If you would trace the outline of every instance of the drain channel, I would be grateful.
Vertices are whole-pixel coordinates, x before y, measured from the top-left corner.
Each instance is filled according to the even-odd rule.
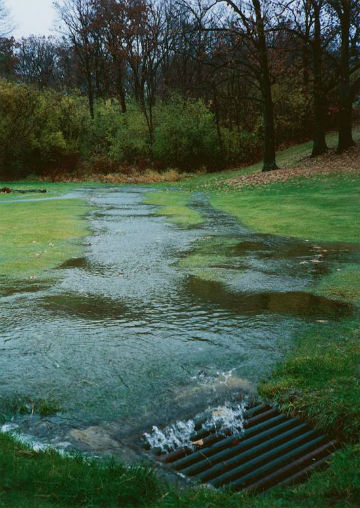
[[[245,411],[242,434],[233,434],[230,430],[220,431],[217,425],[211,428],[196,430],[191,438],[191,446],[182,447],[166,454],[159,454],[156,459],[174,471],[195,481],[209,484],[215,487],[230,486],[233,490],[264,491],[278,484],[287,485],[305,480],[313,471],[326,466],[329,457],[336,447],[336,443],[298,419],[285,416],[276,409],[266,405],[259,405]]]

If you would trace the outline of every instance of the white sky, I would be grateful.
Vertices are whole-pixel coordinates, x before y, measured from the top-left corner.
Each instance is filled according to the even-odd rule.
[[[56,15],[52,0],[4,0],[10,12],[13,23],[15,27],[13,34],[16,38],[33,34],[36,35],[50,35],[55,25]]]

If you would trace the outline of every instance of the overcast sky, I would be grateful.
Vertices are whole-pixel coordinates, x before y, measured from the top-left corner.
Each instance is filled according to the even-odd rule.
[[[54,22],[56,18],[56,14],[52,0],[4,0],[10,12],[15,28],[13,35],[17,38],[33,34],[37,35],[42,34],[47,35],[51,35],[51,29],[54,28]]]

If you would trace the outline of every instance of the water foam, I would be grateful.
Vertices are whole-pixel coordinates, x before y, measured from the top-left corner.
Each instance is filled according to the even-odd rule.
[[[247,405],[247,401],[245,398],[241,403],[235,404],[226,403],[222,406],[210,408],[204,413],[204,417],[200,419],[201,424],[196,424],[195,420],[180,421],[166,427],[162,430],[155,426],[152,427],[152,431],[143,435],[151,449],[160,451],[162,453],[168,453],[178,448],[183,447],[194,449],[198,442],[195,437],[195,427],[197,433],[203,431],[216,430],[217,434],[226,434],[241,435],[244,430],[244,416]]]
[[[152,426],[152,433],[145,433],[144,436],[151,449],[157,449],[164,453],[169,452],[177,448],[187,446],[194,447],[191,438],[195,430],[195,421],[191,419],[187,421],[179,421],[172,425],[168,426],[161,431],[157,426]]]

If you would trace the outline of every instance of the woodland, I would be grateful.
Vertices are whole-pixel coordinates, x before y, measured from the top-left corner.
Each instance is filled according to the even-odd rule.
[[[3,3],[1,10],[0,66],[0,173],[3,180],[38,175],[59,178],[65,174],[84,174],[125,173],[131,168],[164,170],[170,168],[191,173],[200,170],[211,171],[240,166],[263,158],[263,171],[276,169],[276,150],[302,141],[313,140],[311,156],[319,156],[327,151],[325,135],[328,130],[339,130],[338,153],[353,145],[352,126],[358,117],[358,104],[360,85],[360,6],[357,0],[255,0],[238,2],[225,0],[65,0],[56,2],[58,21],[54,36],[32,36],[16,40],[11,35],[11,19]]]

